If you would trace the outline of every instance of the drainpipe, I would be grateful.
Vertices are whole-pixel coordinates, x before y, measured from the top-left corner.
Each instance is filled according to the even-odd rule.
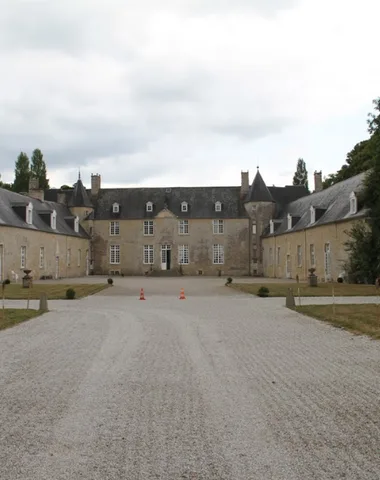
[[[307,257],[308,259],[307,250],[307,240],[306,229],[304,229],[304,253],[305,259],[304,263],[305,267],[304,273],[305,277],[305,282],[307,279]]]
[[[274,235],[274,254],[273,258],[274,278],[277,278],[277,256],[276,239],[276,235]]]
[[[248,276],[251,276],[251,268],[252,250],[252,220],[249,216],[249,242],[248,255],[249,267],[248,272]]]

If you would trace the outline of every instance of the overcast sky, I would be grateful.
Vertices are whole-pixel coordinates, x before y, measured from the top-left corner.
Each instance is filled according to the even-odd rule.
[[[103,186],[236,185],[240,183],[240,171],[248,169],[253,177],[258,164],[267,185],[291,183],[297,160],[303,156],[311,177],[315,169],[322,170],[324,175],[335,171],[344,163],[347,151],[367,136],[366,116],[372,109],[372,100],[380,95],[380,64],[378,60],[378,23],[380,3],[376,0],[0,0],[0,171],[4,181],[13,181],[14,160],[21,150],[30,154],[35,147],[43,151],[52,185],[73,184],[80,166],[83,181],[88,187],[91,173],[101,173]]]

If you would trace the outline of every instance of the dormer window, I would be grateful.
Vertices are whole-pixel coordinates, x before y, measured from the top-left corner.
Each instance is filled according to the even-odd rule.
[[[310,223],[313,224],[315,223],[316,219],[316,211],[314,206],[311,206],[310,209]]]
[[[272,219],[271,219],[269,223],[270,227],[270,234],[274,234],[274,223]]]
[[[149,201],[149,202],[146,203],[146,211],[148,212],[152,212],[153,210],[153,203]]]
[[[186,202],[182,202],[181,205],[181,212],[188,212],[188,203]]]
[[[51,228],[55,230],[56,228],[56,222],[57,214],[55,210],[51,213],[50,224],[51,222]]]
[[[74,221],[74,230],[77,234],[79,231],[79,217],[77,216]]]
[[[350,195],[349,202],[350,200],[350,214],[356,214],[357,212],[357,198],[355,193],[353,191]]]
[[[114,203],[112,207],[112,209],[113,213],[119,213],[120,207],[118,203]]]
[[[26,208],[26,223],[30,225],[32,225],[33,221],[33,206],[30,202]]]
[[[287,228],[288,230],[292,229],[292,216],[293,215],[289,214],[287,216]]]
[[[222,206],[221,202],[217,201],[215,204],[215,211],[217,212],[221,212],[222,208]]]

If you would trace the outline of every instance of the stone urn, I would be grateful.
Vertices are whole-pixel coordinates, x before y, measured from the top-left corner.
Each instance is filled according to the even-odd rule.
[[[317,287],[318,285],[318,278],[316,274],[315,276],[315,268],[310,268],[309,270],[308,283],[310,287]]]
[[[24,270],[23,270],[25,274],[22,278],[22,284],[23,288],[30,288],[30,287],[32,283],[32,276],[30,276],[31,271],[30,269],[26,269]]]

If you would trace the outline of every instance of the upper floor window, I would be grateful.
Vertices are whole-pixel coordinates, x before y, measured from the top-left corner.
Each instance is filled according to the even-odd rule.
[[[110,224],[110,235],[112,236],[121,234],[120,233],[120,226],[118,221],[111,221]]]
[[[146,211],[148,212],[152,212],[153,210],[153,203],[149,201],[149,202],[146,203]]]
[[[54,210],[51,215],[51,228],[55,230],[56,228],[56,224],[57,214],[55,210]]]
[[[120,208],[119,204],[115,202],[112,207],[113,214],[114,213],[119,213],[120,209]]]
[[[77,216],[74,221],[74,230],[77,234],[79,231],[79,217]]]
[[[287,228],[289,231],[292,227],[292,216],[293,215],[289,214],[287,216]]]
[[[215,210],[216,212],[220,212],[222,209],[222,205],[220,201],[217,201],[215,204]]]
[[[188,203],[186,202],[182,202],[181,205],[181,212],[188,212]]]
[[[310,208],[310,222],[311,224],[315,223],[316,219],[316,213],[315,208],[316,207],[312,206]]]
[[[213,220],[213,233],[216,234],[223,234],[224,232],[224,221],[222,220]]]
[[[357,198],[355,193],[353,191],[350,195],[350,214],[356,214],[357,212]]]
[[[30,225],[33,223],[33,206],[30,202],[26,208],[26,223]]]
[[[270,227],[270,234],[273,234],[274,232],[274,223],[272,219],[271,219],[269,223]]]
[[[150,236],[154,234],[154,227],[153,220],[148,220],[144,221],[144,235],[146,236]]]
[[[181,235],[189,234],[189,225],[188,220],[180,220],[178,224],[178,234]]]

